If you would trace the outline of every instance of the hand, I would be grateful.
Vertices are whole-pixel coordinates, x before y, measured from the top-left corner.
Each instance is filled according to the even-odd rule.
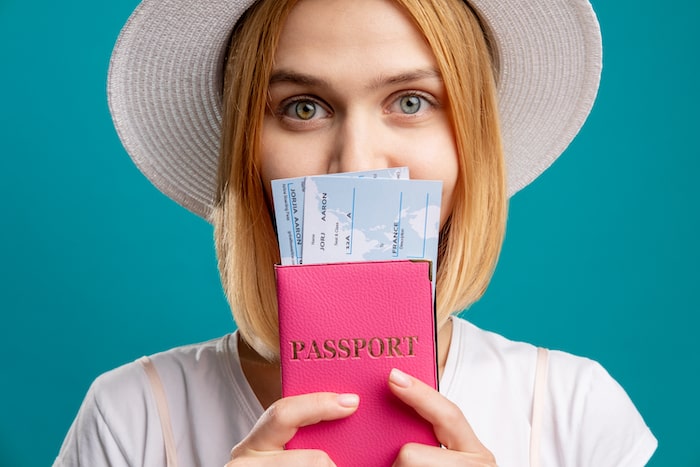
[[[394,467],[425,466],[431,465],[446,466],[485,466],[496,467],[496,462],[492,453],[481,444],[460,409],[454,404],[425,383],[394,368],[389,377],[389,386],[392,392],[402,401],[415,409],[417,413],[433,425],[434,432],[438,440],[446,449],[413,443],[406,444],[401,449],[394,463]]]
[[[272,404],[263,414],[251,431],[231,452],[231,461],[224,467],[245,466],[331,466],[335,465],[324,451],[317,450],[284,450],[284,446],[295,434],[298,428],[324,421],[344,418],[355,412],[359,404],[359,396],[352,394],[320,393],[312,393],[280,399]]]

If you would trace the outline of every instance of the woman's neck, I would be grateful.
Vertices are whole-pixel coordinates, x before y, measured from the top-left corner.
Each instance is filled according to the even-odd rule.
[[[278,362],[271,362],[265,359],[261,356],[241,338],[239,333],[238,346],[238,351],[241,367],[246,378],[250,386],[263,408],[267,409],[270,405],[281,397],[280,368]]]

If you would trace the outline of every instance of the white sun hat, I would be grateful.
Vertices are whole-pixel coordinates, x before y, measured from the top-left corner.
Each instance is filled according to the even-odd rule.
[[[233,25],[256,0],[143,0],[122,30],[112,54],[108,80],[108,99],[115,127],[124,146],[137,166],[160,191],[196,214],[208,220],[214,198],[221,131],[223,63]],[[468,0],[483,23],[492,46],[497,70],[497,92],[507,171],[507,189],[509,197],[531,182],[553,163],[577,134],[591,110],[598,88],[602,63],[602,51],[599,24],[588,0]]]

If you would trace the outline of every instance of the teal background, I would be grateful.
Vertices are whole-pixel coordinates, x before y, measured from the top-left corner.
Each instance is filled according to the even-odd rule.
[[[112,45],[136,0],[76,0],[67,2],[0,0],[0,198],[3,204],[0,237],[0,354],[2,358],[0,393],[0,466],[45,466],[52,461],[91,381],[100,373],[145,354],[218,336],[234,329],[218,280],[210,226],[161,195],[143,178],[125,154],[112,127],[105,96],[105,78]],[[645,0],[599,0],[595,3],[604,33],[605,66],[599,98],[581,134],[554,167],[512,200],[508,234],[500,263],[488,294],[466,314],[478,324],[513,338],[598,359],[627,390],[660,441],[652,466],[700,466],[698,435],[700,380],[698,269],[699,258],[697,181],[700,161],[697,139],[699,6],[695,0],[683,0],[662,4]]]

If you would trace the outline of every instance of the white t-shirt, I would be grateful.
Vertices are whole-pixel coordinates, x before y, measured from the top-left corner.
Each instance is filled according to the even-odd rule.
[[[540,450],[542,467],[606,467],[643,466],[654,452],[657,442],[623,389],[595,362],[562,352],[550,351]],[[237,351],[237,332],[212,341],[173,349],[151,357],[165,388],[179,466],[220,466],[229,461],[231,448],[245,437],[263,411],[242,372]],[[537,349],[529,344],[510,341],[496,334],[482,330],[459,318],[454,318],[452,341],[440,387],[441,392],[460,407],[482,443],[493,452],[500,467],[528,467],[533,395]],[[65,440],[54,466],[165,466],[165,453],[162,431],[154,395],[142,365],[133,362],[101,375],[93,383]]]

